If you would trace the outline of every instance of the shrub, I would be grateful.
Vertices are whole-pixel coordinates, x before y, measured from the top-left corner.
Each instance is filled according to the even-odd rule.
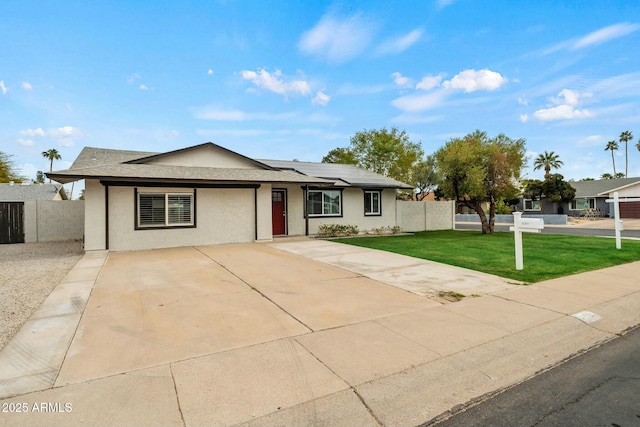
[[[355,225],[328,224],[323,224],[318,227],[318,231],[317,236],[322,238],[333,237],[342,237],[351,236],[359,234],[359,228]]]
[[[398,226],[381,226],[383,227],[373,228],[370,230],[366,231],[366,234],[376,235],[391,234],[398,234],[401,230],[402,229]]]

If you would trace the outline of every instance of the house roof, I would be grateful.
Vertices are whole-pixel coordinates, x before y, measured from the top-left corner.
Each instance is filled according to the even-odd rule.
[[[169,182],[222,184],[241,183],[250,184],[265,183],[296,183],[321,186],[348,186],[386,188],[412,188],[403,183],[351,165],[330,164],[251,159],[212,143],[207,143],[163,153],[107,149],[91,147],[85,147],[68,170],[49,172],[47,176],[61,183],[66,183],[86,178],[93,179],[138,182]],[[201,149],[208,146],[213,147],[248,161],[256,168],[237,168],[190,166],[159,164],[154,161],[179,153]]]
[[[638,183],[640,183],[640,177],[633,178],[626,178],[610,179],[583,181],[569,182],[576,190],[576,198],[585,197],[593,197],[605,195],[621,188]]]
[[[374,188],[394,188],[411,189],[412,187],[406,184],[396,180],[358,167],[354,165],[345,164],[323,163],[292,161],[272,160],[260,159],[259,161],[268,165],[284,170],[293,170],[308,176],[313,176],[331,180],[342,181],[345,186],[367,187]]]
[[[63,200],[67,199],[66,193],[61,185],[53,184],[18,184],[2,183],[0,186],[0,201],[9,202],[20,202],[36,200],[53,200],[59,192]]]

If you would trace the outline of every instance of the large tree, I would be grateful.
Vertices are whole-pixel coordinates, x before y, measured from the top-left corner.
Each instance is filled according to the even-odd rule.
[[[495,224],[496,204],[500,199],[507,199],[515,197],[518,192],[516,185],[525,162],[525,139],[511,139],[502,133],[491,139],[485,132],[477,131],[462,138],[455,138],[450,140],[434,154],[440,178],[439,185],[445,196],[475,210],[480,217],[483,234],[493,233]],[[488,218],[483,206],[486,201],[489,205],[489,213]]]
[[[12,155],[7,154],[1,151],[0,152],[0,183],[6,183],[12,181],[17,182],[21,182],[22,178],[15,169],[14,164],[12,160]]]
[[[54,159],[55,160],[60,160],[61,156],[57,150],[53,148],[48,150],[41,153],[43,157],[44,157],[50,160],[50,172],[52,171],[52,167]],[[49,179],[50,184],[51,183],[51,179]]]
[[[354,165],[358,163],[354,153],[348,148],[335,148],[322,158],[322,163],[329,163],[350,164],[354,164]]]
[[[528,180],[524,182],[524,193],[525,197],[534,200],[539,200],[544,197],[551,203],[570,202],[575,198],[575,188],[568,182],[564,181],[563,175],[559,174],[552,174],[543,181],[537,180]]]
[[[435,157],[431,155],[425,159],[418,162],[414,169],[414,176],[416,187],[416,199],[421,201],[437,188],[439,176],[435,163]]]
[[[406,132],[393,127],[389,131],[385,128],[365,130],[357,132],[350,138],[350,146],[346,148],[337,148],[332,150],[323,158],[323,162],[334,163],[353,163],[363,168],[386,176],[411,185],[415,184],[414,172],[416,164],[423,158],[424,154],[420,143],[413,143]]]
[[[617,175],[615,163],[614,151],[618,150],[619,146],[617,141],[613,140],[608,142],[606,146],[605,151],[611,151],[612,160],[613,166],[613,175]]]
[[[557,169],[564,164],[559,160],[559,156],[553,152],[549,152],[545,151],[544,154],[539,155],[534,162],[534,170],[543,169],[546,171],[544,176],[545,180],[549,179],[550,173],[551,168]]]
[[[620,142],[624,142],[625,144],[625,177],[628,177],[628,144],[632,139],[633,141],[633,136],[631,132],[629,131],[623,131],[620,136],[619,138]]]

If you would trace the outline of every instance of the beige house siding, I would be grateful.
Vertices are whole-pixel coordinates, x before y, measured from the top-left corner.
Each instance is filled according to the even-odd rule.
[[[264,184],[259,188],[257,190],[257,216],[258,214],[257,223],[258,228],[257,231],[257,241],[268,241],[272,240],[272,205],[271,192],[272,186],[269,184]]]
[[[105,228],[106,224],[105,211],[105,188],[98,180],[92,179],[86,179],[85,185],[85,250],[89,251],[94,250],[102,250],[106,249],[106,243]]]
[[[640,197],[640,184],[636,184],[636,185],[629,186],[625,188],[623,188],[617,191],[620,198],[631,198]],[[611,192],[610,194],[609,192],[609,197],[613,198],[613,192]]]
[[[197,189],[196,200],[196,228],[141,229],[135,231],[134,189],[130,187],[110,187],[109,194],[109,249],[115,251],[148,249],[200,245],[251,242],[255,240],[255,224],[254,189]],[[191,192],[193,189],[177,188],[147,188],[139,187],[138,192]]]
[[[154,159],[144,162],[147,164],[155,164],[177,166],[190,166],[199,167],[224,168],[258,169],[255,163],[248,159],[246,159],[222,149],[213,147],[202,147],[198,149],[174,153],[169,156]]]
[[[394,189],[386,189],[381,192],[382,204],[382,216],[364,216],[364,191],[360,188],[344,188],[342,198],[343,207],[342,205],[343,217],[309,217],[309,234],[313,235],[317,234],[319,226],[323,224],[332,224],[357,225],[361,232],[375,228],[386,226],[396,226],[396,203],[395,205],[396,193]]]

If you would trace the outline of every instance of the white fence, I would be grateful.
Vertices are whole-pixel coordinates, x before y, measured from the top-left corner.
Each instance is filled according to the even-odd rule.
[[[396,200],[397,224],[402,231],[411,232],[454,229],[455,221],[455,202],[451,201],[444,201],[440,202],[432,201],[408,201]]]
[[[84,201],[65,201],[40,200],[36,201],[25,201],[24,206],[24,223],[25,243],[42,242],[49,242],[75,240],[79,240],[83,239],[84,231]]]

